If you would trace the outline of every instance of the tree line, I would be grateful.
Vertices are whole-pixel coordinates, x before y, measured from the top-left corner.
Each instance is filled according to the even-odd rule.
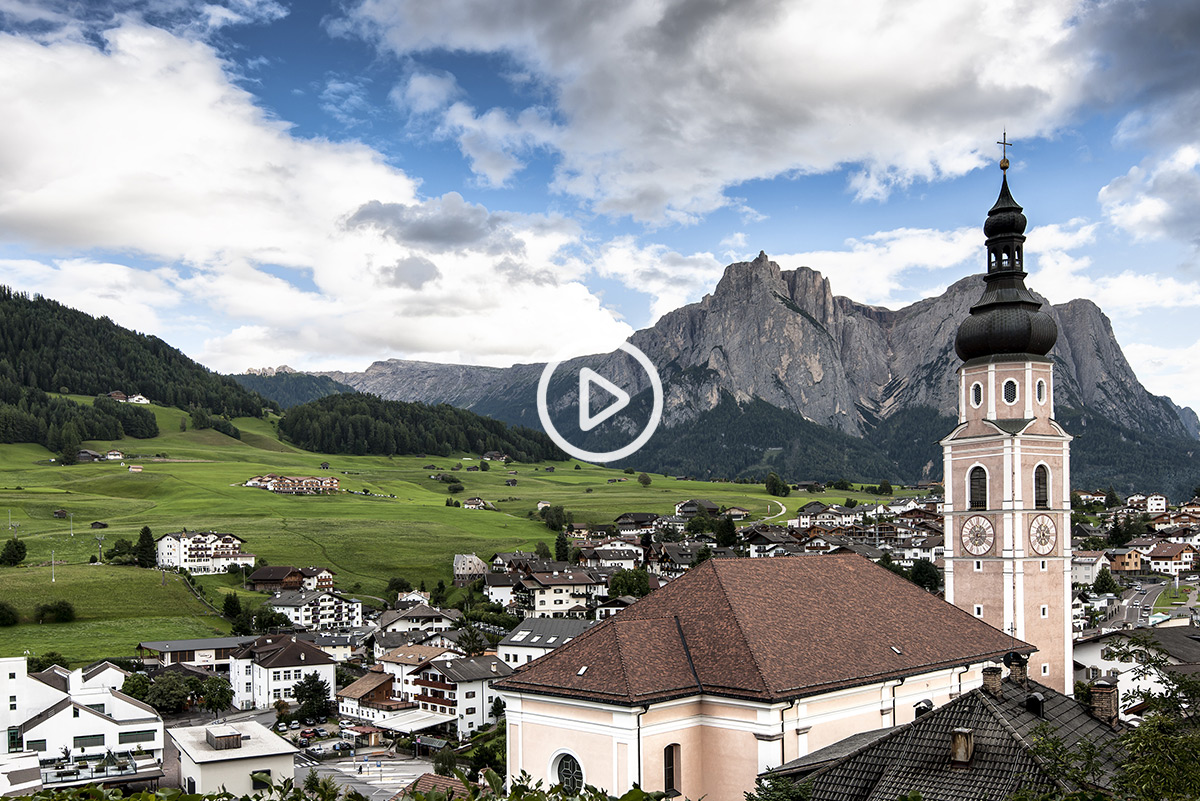
[[[219,415],[259,417],[264,407],[279,407],[243,387],[232,379],[215,374],[160,339],[125,329],[105,317],[96,318],[41,296],[30,296],[0,285],[0,366],[0,373],[11,375],[16,384],[49,392],[67,391],[74,394],[97,395],[119,390],[128,394],[141,394],[162,405],[185,409],[202,408]]]
[[[448,456],[453,453],[499,451],[519,461],[565,460],[565,456],[544,433],[518,426],[513,426],[444,404],[434,405],[384,400],[375,396],[357,393],[332,395],[287,410],[279,424],[279,433],[293,444],[306,450],[328,453],[387,455],[422,454]]]

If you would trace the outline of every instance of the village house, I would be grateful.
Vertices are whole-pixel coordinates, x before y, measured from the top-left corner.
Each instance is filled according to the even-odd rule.
[[[1094,584],[1102,567],[1109,567],[1110,562],[1104,551],[1088,551],[1080,550],[1073,553],[1071,565],[1072,573],[1071,580],[1073,584]]]
[[[336,693],[339,716],[352,718],[362,721],[375,723],[412,705],[395,697],[395,676],[385,671],[380,664],[362,676]]]
[[[519,577],[506,573],[489,572],[484,575],[484,593],[489,602],[498,604],[506,608],[514,603],[513,590]]]
[[[1193,625],[1178,626],[1160,626],[1150,630],[1143,629],[1107,632],[1085,639],[1076,640],[1074,646],[1075,680],[1091,682],[1102,677],[1116,684],[1122,719],[1129,719],[1137,713],[1138,702],[1134,694],[1138,691],[1162,692],[1164,688],[1156,673],[1138,670],[1142,663],[1135,659],[1123,661],[1114,646],[1120,643],[1129,644],[1131,636],[1146,635],[1164,651],[1168,665],[1185,666],[1190,672],[1200,661],[1200,628]]]
[[[640,534],[646,532],[652,532],[654,528],[654,523],[660,516],[654,513],[628,512],[617,517],[614,522],[620,532]]]
[[[1196,549],[1189,545],[1174,543],[1160,543],[1147,555],[1151,571],[1172,576],[1178,576],[1187,571],[1191,571]]]
[[[439,609],[423,603],[404,609],[390,610],[384,612],[377,621],[380,631],[387,633],[406,633],[421,632],[426,634],[445,631],[454,628],[457,621],[461,619],[462,613],[454,609]]]
[[[421,666],[412,681],[417,691],[409,699],[423,710],[447,716],[455,722],[459,736],[464,737],[494,721],[492,707],[497,694],[491,685],[495,682],[511,675],[514,670],[493,655],[442,660],[432,660]]]
[[[329,699],[333,701],[336,684],[334,660],[316,646],[288,635],[266,635],[258,638],[232,652],[229,657],[229,679],[234,691],[234,707],[245,710],[270,708],[277,700],[292,702],[294,698],[293,688],[296,683],[314,673],[329,686]]]
[[[203,668],[219,675],[227,676],[229,655],[257,638],[253,636],[230,636],[221,637],[139,642],[137,646],[138,658],[148,666],[167,667],[173,665],[184,665]]]
[[[936,709],[926,707],[914,721],[889,731],[867,733],[800,758],[764,775],[806,782],[811,801],[864,801],[907,797],[910,792],[923,798],[992,799],[1059,796],[1064,792],[1063,776],[1050,766],[1034,746],[1042,729],[1066,745],[1084,741],[1094,745],[1096,757],[1089,780],[1091,787],[1111,792],[1122,752],[1117,738],[1125,728],[1114,720],[1115,688],[1102,684],[1095,685],[1090,706],[1024,677],[1023,665],[1003,680],[1000,667],[985,668],[984,686],[973,690]]]
[[[294,626],[317,631],[330,631],[356,628],[363,625],[362,603],[357,600],[326,590],[283,591],[267,602],[273,610],[287,616]]]
[[[252,477],[245,482],[245,486],[265,489],[269,491],[281,494],[306,495],[335,493],[339,490],[339,479],[332,476],[319,477],[315,476],[284,476],[271,473],[265,475]]]
[[[685,521],[702,514],[715,518],[719,515],[720,509],[719,505],[705,499],[691,499],[679,502],[675,506],[675,514],[680,517],[684,518]]]
[[[453,585],[457,587],[464,587],[483,577],[489,571],[486,563],[473,553],[469,554],[455,554],[453,558]]]
[[[589,570],[580,568],[558,571],[532,572],[522,577],[514,587],[514,600],[525,617],[586,617],[593,604],[593,599],[607,589],[607,582]]]
[[[541,656],[568,642],[595,624],[596,621],[567,618],[543,618],[526,618],[502,639],[497,648],[497,655],[504,662],[515,668]]]
[[[255,720],[170,729],[169,733],[177,752],[180,784],[184,792],[190,794],[211,794],[225,791],[236,797],[247,797],[265,790],[270,786],[256,775],[276,783],[291,778],[294,771],[294,758],[299,749]]]
[[[185,530],[161,535],[156,541],[156,560],[159,567],[174,569],[182,568],[193,574],[208,574],[225,573],[231,568],[253,568],[256,558],[254,554],[241,552],[244,539],[229,533],[189,531]]]
[[[506,706],[509,776],[526,771],[536,780],[568,784],[568,791],[587,783],[621,795],[636,783],[648,791],[671,790],[687,797],[733,799],[752,789],[756,775],[855,733],[912,721],[914,705],[927,698],[937,706],[980,685],[983,666],[1011,651],[1028,652],[1033,649],[857,555],[757,559],[712,559],[496,684]],[[862,598],[881,599],[865,615]]]
[[[163,776],[160,766],[165,742],[163,721],[151,706],[119,692],[129,673],[107,662],[72,671],[56,665],[40,672],[30,673],[24,656],[0,658],[0,694],[7,702],[0,706],[0,725],[8,734],[7,747],[0,754],[0,794],[30,793],[43,789],[57,789],[101,782],[110,786],[138,781],[153,781]],[[113,759],[105,761],[111,751]]]
[[[1140,551],[1130,548],[1114,548],[1105,552],[1107,557],[1110,561],[1110,572],[1114,574],[1140,574],[1143,569],[1143,555]]]

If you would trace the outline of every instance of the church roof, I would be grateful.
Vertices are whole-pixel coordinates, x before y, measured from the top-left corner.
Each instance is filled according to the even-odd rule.
[[[978,688],[862,747],[831,765],[807,776],[813,801],[891,801],[916,790],[925,801],[956,801],[967,798],[983,801],[1003,801],[1023,790],[1033,795],[1056,793],[1065,787],[1034,755],[1031,748],[1039,726],[1048,726],[1068,749],[1085,740],[1096,747],[1098,756],[1093,780],[1099,787],[1110,787],[1121,755],[1117,739],[1119,732],[1090,714],[1084,704],[1030,680],[1025,687],[1009,678],[1001,683],[998,697]],[[954,730],[970,729],[974,740],[973,758],[966,764],[953,763],[950,744]],[[798,761],[774,771],[779,774],[803,774],[805,765]],[[1042,695],[1041,714],[1029,708],[1027,700],[1033,692]]]
[[[709,560],[496,684],[498,689],[579,698],[620,705],[633,705],[702,693],[766,701],[784,700],[961,665],[999,659],[1008,651],[1030,652],[1031,648],[855,553],[751,559]]]

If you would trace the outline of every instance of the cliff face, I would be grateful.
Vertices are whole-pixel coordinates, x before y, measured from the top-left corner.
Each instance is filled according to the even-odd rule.
[[[659,368],[666,392],[663,426],[679,426],[715,408],[726,395],[744,404],[755,398],[824,426],[860,437],[900,411],[929,407],[946,416],[956,414],[956,372],[959,361],[952,348],[957,327],[983,290],[980,275],[961,279],[936,298],[926,299],[894,312],[833,295],[827,279],[807,267],[784,271],[762,253],[755,261],[730,264],[712,295],[665,315],[655,326],[635,333],[631,339]],[[1078,300],[1048,308],[1061,332],[1051,356],[1056,361],[1056,402],[1059,407],[1085,409],[1135,431],[1171,437],[1197,437],[1196,415],[1146,391],[1137,380],[1114,337],[1110,323],[1094,302]],[[364,391],[399,400],[450,403],[525,424],[537,419],[531,403],[542,364],[495,368],[392,360],[375,363],[364,373],[327,373],[330,377]],[[563,368],[587,364],[635,393],[649,388],[644,376],[620,353],[574,359]],[[564,405],[575,400],[568,391]]]

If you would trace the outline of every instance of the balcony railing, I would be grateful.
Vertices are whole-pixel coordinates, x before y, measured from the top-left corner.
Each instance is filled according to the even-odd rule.
[[[457,687],[451,684],[437,681],[420,678],[413,679],[413,684],[417,686],[443,690],[444,691],[454,691]]]
[[[162,776],[161,765],[155,757],[148,753],[138,756],[131,752],[122,752],[113,754],[116,761],[101,759],[89,760],[84,762],[65,760],[51,760],[41,765],[41,777],[43,785],[86,784],[96,782],[117,783],[138,778],[153,778]]]

